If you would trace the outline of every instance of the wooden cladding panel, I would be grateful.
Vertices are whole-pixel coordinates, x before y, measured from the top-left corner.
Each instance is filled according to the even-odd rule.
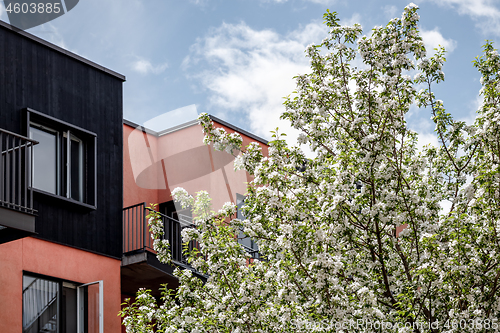
[[[122,125],[122,80],[101,70],[4,27],[0,25],[0,127],[19,134],[27,135],[27,123],[23,109],[30,108],[97,134],[97,209],[92,209],[41,193],[34,193],[34,208],[38,210],[36,221],[36,230],[39,238],[116,257],[121,257],[122,207],[123,194],[122,185],[122,148],[123,144]]]

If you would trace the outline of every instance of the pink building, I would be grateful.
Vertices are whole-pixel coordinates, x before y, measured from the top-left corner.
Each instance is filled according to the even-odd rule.
[[[217,151],[203,143],[203,134],[200,126],[196,120],[158,132],[153,131],[124,120],[124,184],[123,255],[121,277],[123,298],[132,297],[140,287],[152,289],[155,295],[159,296],[158,288],[161,283],[167,283],[174,288],[177,284],[176,278],[171,274],[176,266],[187,269],[191,269],[182,256],[181,248],[180,229],[191,226],[191,213],[178,207],[172,200],[171,192],[177,187],[182,187],[192,195],[201,190],[207,191],[212,197],[213,210],[218,210],[225,202],[242,203],[246,190],[246,183],[252,180],[246,171],[234,171],[233,163],[234,157],[226,152]],[[156,259],[146,222],[147,206],[151,203],[159,203],[159,210],[165,217],[165,234],[170,242],[174,265],[163,265]],[[237,132],[242,135],[244,147],[251,142],[257,142],[263,148],[263,153],[267,155],[267,141],[214,117],[210,116],[216,127],[221,127],[230,132]],[[249,241],[248,246],[251,252],[252,245]]]

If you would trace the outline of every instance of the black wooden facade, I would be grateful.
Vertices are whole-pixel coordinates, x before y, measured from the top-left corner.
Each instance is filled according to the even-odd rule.
[[[28,128],[29,115],[47,115],[49,120],[54,119],[81,129],[83,134],[93,137],[90,133],[95,136],[96,144],[88,153],[95,152],[95,156],[87,156],[85,160],[95,166],[95,173],[85,173],[90,186],[85,190],[96,194],[87,203],[82,203],[56,195],[34,190],[33,196],[34,207],[37,211],[35,230],[38,238],[118,258],[121,257],[122,243],[123,168],[122,85],[125,77],[0,21],[0,128],[29,137]],[[95,176],[95,183],[90,180]]]

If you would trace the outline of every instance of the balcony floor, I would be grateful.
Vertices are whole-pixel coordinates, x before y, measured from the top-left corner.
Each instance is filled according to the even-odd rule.
[[[152,290],[152,295],[158,299],[160,296],[160,290],[161,284],[168,283],[168,286],[173,289],[178,287],[178,283],[177,278],[173,275],[174,267],[160,263],[155,254],[148,251],[144,251],[134,254],[125,254],[122,259],[121,278],[122,293],[134,297],[139,288],[144,288]]]
[[[35,229],[35,215],[30,214],[2,207],[0,207],[0,244],[4,243],[36,234]]]
[[[190,269],[185,265],[175,262],[171,265],[161,263],[157,258],[155,253],[146,250],[131,254],[124,254],[122,258],[121,279],[122,293],[129,296],[134,296],[139,288],[151,289],[153,296],[159,299],[161,294],[159,290],[162,284],[167,283],[170,289],[175,289],[179,286],[177,277],[173,276],[174,268],[179,267],[182,269]],[[194,275],[199,277],[202,281],[206,282],[206,276],[194,272]]]

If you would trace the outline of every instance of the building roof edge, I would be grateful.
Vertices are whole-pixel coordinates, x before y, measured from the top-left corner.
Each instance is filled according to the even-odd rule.
[[[209,115],[210,119],[233,130],[239,133],[249,137],[266,145],[270,144],[269,143],[268,141],[262,138],[243,129],[229,123],[219,118],[212,115]]]
[[[158,132],[155,131],[133,122],[123,118],[123,124],[136,128],[140,128],[147,133],[158,137],[183,129],[198,124],[198,120],[192,120]],[[268,145],[268,141],[243,129],[233,125],[219,118],[209,114],[211,120],[229,128],[237,132],[263,144]]]
[[[45,40],[29,33],[10,24],[0,20],[0,27],[5,29],[10,30],[29,39],[39,43],[47,47],[86,64],[102,71],[123,81],[126,81],[126,77],[123,75],[89,60],[72,52],[60,47]]]

